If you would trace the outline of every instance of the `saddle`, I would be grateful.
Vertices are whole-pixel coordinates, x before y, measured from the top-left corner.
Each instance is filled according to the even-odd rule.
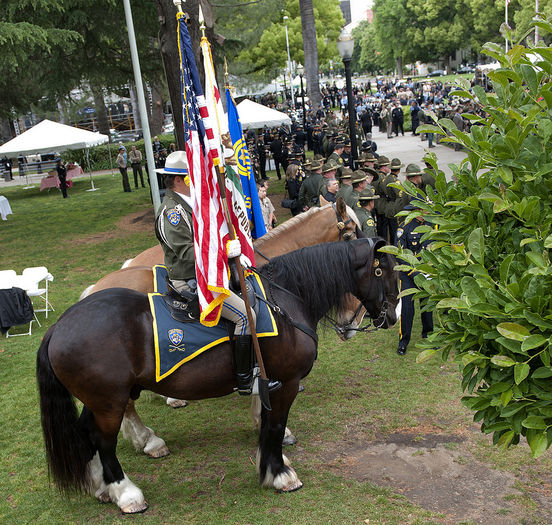
[[[173,319],[180,322],[197,322],[200,317],[199,299],[197,292],[191,292],[184,290],[180,291],[176,290],[168,278],[166,280],[167,292],[162,295],[163,299],[169,310]]]
[[[168,278],[166,278],[167,291],[163,295],[163,299],[169,310],[173,319],[180,322],[197,322],[200,318],[199,300],[197,292],[192,292],[184,290],[180,291],[176,290]],[[252,283],[247,279],[245,280],[246,290],[250,305],[258,316],[257,297]],[[242,297],[242,292],[234,289],[234,285],[230,287],[238,296]]]

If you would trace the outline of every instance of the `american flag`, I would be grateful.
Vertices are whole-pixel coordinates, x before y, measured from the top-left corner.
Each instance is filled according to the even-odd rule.
[[[202,324],[212,326],[218,323],[223,301],[229,296],[228,267],[226,244],[229,239],[229,233],[222,206],[221,197],[217,181],[216,163],[219,161],[217,147],[196,65],[190,37],[183,13],[177,13],[181,75],[184,127],[186,139],[186,150],[190,180],[191,195],[193,202],[194,248],[195,253],[197,282]]]

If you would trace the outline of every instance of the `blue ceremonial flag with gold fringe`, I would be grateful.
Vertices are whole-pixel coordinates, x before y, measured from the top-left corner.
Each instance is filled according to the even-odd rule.
[[[264,222],[254,175],[248,151],[246,145],[237,109],[228,88],[226,90],[228,124],[241,182],[246,204],[249,219],[252,225],[252,235],[253,239],[262,237],[266,232],[266,228]]]

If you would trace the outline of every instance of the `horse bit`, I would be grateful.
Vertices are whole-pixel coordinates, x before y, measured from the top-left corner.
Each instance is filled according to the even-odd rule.
[[[375,267],[374,274],[377,279],[379,295],[379,301],[383,299],[380,311],[377,317],[370,317],[372,325],[368,325],[361,328],[349,328],[345,329],[339,327],[337,321],[326,315],[325,317],[329,320],[331,324],[319,323],[327,327],[332,328],[338,335],[342,335],[349,330],[359,332],[370,333],[378,330],[383,327],[386,317],[386,313],[389,306],[389,303],[384,295],[383,285],[381,279],[383,272],[381,268],[379,259],[374,259],[373,267]],[[350,324],[359,314],[363,305],[361,303],[356,310],[348,324]]]

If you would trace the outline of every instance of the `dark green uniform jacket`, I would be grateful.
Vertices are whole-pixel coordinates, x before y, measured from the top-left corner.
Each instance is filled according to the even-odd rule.
[[[362,231],[369,237],[377,237],[376,223],[370,211],[360,205],[358,202],[357,205],[354,209],[356,215],[360,222]]]
[[[310,208],[314,206],[319,206],[319,198],[322,188],[325,188],[324,179],[322,175],[318,173],[313,173],[304,180],[299,191],[299,201],[302,209],[306,206]]]
[[[352,185],[342,184],[339,189],[336,195],[336,200],[338,197],[342,197],[348,205],[353,189]]]
[[[196,278],[193,238],[193,221],[192,210],[180,195],[171,190],[167,189],[156,218],[155,232],[164,252],[164,260],[171,280],[188,280]]]

